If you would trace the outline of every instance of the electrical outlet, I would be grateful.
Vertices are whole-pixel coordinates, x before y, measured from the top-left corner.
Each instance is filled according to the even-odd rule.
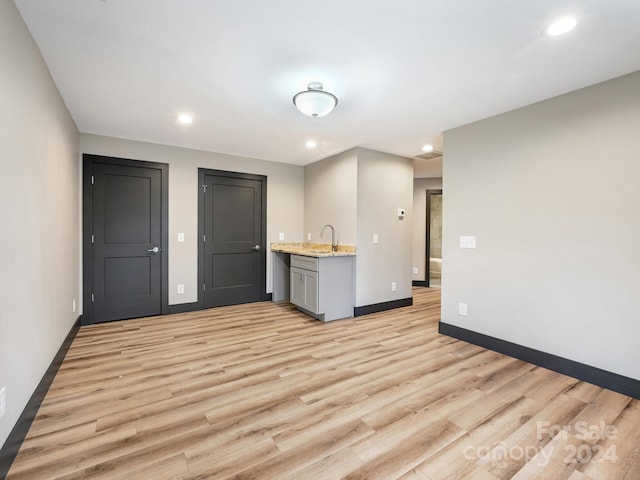
[[[184,294],[184,284],[178,284],[177,287],[177,294]]]
[[[392,282],[391,285],[391,291],[396,291],[397,289],[397,284],[396,282]]]
[[[285,239],[285,234],[283,233],[279,233],[279,241],[284,241]]]
[[[6,411],[6,387],[3,387],[0,391],[0,418],[1,418],[5,415]]]
[[[413,267],[413,274],[418,274],[419,272],[419,271],[418,267]]]
[[[308,241],[311,241],[312,239],[312,234],[310,233],[308,233],[307,238]]]
[[[460,236],[459,239],[459,248],[475,249],[476,247],[476,237],[474,236]]]
[[[459,303],[459,315],[463,316],[467,316],[468,312],[467,305],[466,303]]]

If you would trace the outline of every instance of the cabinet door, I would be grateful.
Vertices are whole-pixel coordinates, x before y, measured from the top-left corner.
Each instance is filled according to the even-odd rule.
[[[313,313],[318,313],[318,276],[317,272],[309,271],[295,267],[291,267],[290,297],[290,302]]]
[[[304,308],[304,270],[294,267],[292,267],[290,271],[290,301],[294,304],[300,306]]]
[[[304,271],[304,308],[314,313],[320,313],[318,310],[319,303],[318,302],[318,273],[311,271]]]

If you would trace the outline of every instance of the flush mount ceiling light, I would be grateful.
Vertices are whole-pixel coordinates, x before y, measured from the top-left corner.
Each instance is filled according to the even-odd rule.
[[[338,100],[336,96],[323,90],[323,85],[319,82],[312,82],[308,84],[308,89],[294,95],[293,100],[294,105],[304,114],[315,118],[324,116],[330,113],[336,107]]]
[[[434,149],[433,145],[429,144],[427,144],[422,147],[422,151],[427,152],[432,152]]]
[[[575,28],[577,24],[577,19],[570,17],[565,17],[555,21],[548,27],[546,31],[547,35],[552,36],[558,36],[567,33]]]
[[[183,124],[188,125],[188,124],[192,124],[193,120],[193,118],[191,115],[187,114],[180,114],[178,117],[178,121]]]
[[[312,149],[316,147],[317,146],[317,142],[313,140],[309,139],[311,140],[306,141],[305,145],[308,149]]]

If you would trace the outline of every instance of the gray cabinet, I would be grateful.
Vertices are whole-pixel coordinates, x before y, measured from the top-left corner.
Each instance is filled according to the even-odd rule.
[[[355,257],[349,256],[314,257],[299,255],[291,255],[290,264],[290,301],[300,309],[320,320],[327,321],[353,316],[354,296],[354,281]]]
[[[291,267],[291,290],[290,301],[296,305],[315,314],[321,313],[318,310],[318,272],[311,271],[296,267]]]

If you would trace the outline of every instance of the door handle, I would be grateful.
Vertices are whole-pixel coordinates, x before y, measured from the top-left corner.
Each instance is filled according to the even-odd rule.
[[[156,246],[155,246],[152,248],[147,250],[147,252],[154,253],[158,253],[160,250],[160,248]]]
[[[258,245],[256,245],[250,248],[254,251],[258,251],[262,248]]]

